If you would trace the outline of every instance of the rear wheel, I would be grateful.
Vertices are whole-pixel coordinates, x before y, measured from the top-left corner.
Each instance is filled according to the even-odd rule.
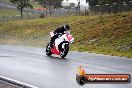
[[[52,55],[51,51],[51,47],[49,42],[46,47],[46,55],[51,56]]]
[[[69,45],[67,44],[65,44],[64,48],[61,48],[60,56],[63,58],[68,54],[69,49]]]

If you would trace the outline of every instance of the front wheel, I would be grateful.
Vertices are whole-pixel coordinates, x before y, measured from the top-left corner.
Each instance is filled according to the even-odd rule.
[[[65,44],[63,49],[62,47],[61,50],[60,55],[63,59],[68,53],[69,49],[69,45],[67,44]]]
[[[50,43],[48,43],[46,47],[46,55],[51,56],[52,55],[51,50]]]

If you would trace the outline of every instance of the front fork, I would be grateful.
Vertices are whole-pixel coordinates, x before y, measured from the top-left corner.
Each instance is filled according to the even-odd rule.
[[[69,43],[63,43],[62,45],[62,49],[65,49],[65,45],[69,45]]]

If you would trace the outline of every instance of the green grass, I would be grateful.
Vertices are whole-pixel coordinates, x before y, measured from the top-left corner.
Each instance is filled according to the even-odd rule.
[[[57,27],[66,23],[70,24],[71,28],[71,32],[73,35],[75,39],[74,43],[71,45],[70,49],[72,50],[83,51],[99,53],[107,54],[112,55],[121,56],[132,57],[132,51],[131,47],[130,49],[126,51],[121,51],[117,49],[121,46],[130,45],[132,46],[132,20],[132,12],[128,12],[126,13],[114,14],[98,16],[80,16],[60,17],[53,17],[41,19],[33,20],[14,21],[10,22],[0,23],[0,43],[3,44],[7,44],[24,45],[40,47],[45,47],[49,40],[50,39],[49,32],[53,30]]]
[[[11,9],[1,8],[0,9],[0,16],[13,16],[20,15],[20,11]]]
[[[20,11],[16,9],[12,9],[4,8],[0,8],[0,17],[5,16],[13,16],[20,15]],[[40,8],[42,6],[40,5],[36,2],[34,2],[30,1],[30,2],[33,6],[33,8]],[[3,0],[6,2],[10,3],[10,0]],[[23,12],[24,15],[29,13],[27,13],[27,12]]]
[[[37,46],[41,47],[47,44],[50,38],[49,36],[49,32],[52,30],[53,30],[60,25],[63,25],[65,23],[71,23],[75,21],[79,21],[81,19],[79,18],[84,19],[88,17],[58,17],[54,18],[53,16],[53,18],[49,18],[33,20],[28,20],[18,21],[3,23],[0,24],[0,43],[3,44],[15,44],[22,45],[20,44],[24,45]]]
[[[7,16],[20,16],[21,14],[19,10],[15,9],[2,8],[0,8],[0,17]],[[23,15],[28,15],[28,12],[24,12],[23,10]]]

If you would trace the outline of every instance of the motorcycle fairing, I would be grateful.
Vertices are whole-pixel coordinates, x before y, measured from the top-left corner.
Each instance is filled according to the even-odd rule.
[[[60,55],[60,53],[58,49],[56,49],[55,45],[54,48],[51,49],[51,52],[54,54]]]

